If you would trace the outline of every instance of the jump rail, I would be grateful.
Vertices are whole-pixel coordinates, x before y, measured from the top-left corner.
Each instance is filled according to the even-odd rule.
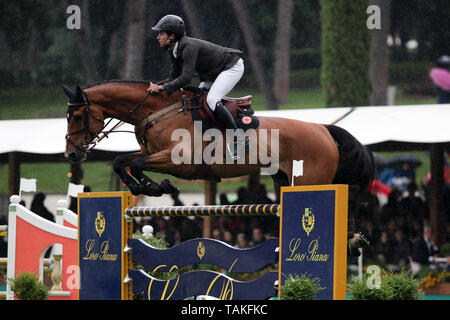
[[[171,216],[169,217],[196,216],[267,216],[279,214],[280,204],[247,204],[245,205],[228,205],[194,206],[170,206],[148,207],[130,207],[125,210],[125,214],[131,217],[156,217]]]

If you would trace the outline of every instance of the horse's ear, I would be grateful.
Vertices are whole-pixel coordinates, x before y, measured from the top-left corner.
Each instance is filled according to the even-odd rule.
[[[62,88],[64,92],[69,98],[69,99],[73,99],[76,95],[74,91],[73,91],[68,87],[66,85],[62,85]]]
[[[78,98],[82,98],[83,96],[83,92],[79,84],[78,86],[77,84],[76,89],[76,95]]]

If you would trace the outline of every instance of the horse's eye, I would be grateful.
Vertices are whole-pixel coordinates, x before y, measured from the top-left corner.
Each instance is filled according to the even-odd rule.
[[[76,122],[78,122],[82,120],[82,115],[78,114],[71,114],[67,113],[66,116],[68,122],[69,124],[72,119]]]

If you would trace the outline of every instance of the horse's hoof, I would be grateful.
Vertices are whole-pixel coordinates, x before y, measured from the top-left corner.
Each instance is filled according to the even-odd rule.
[[[348,241],[348,247],[350,255],[350,256],[354,257],[358,257],[360,254],[360,250],[359,252],[358,248],[369,248],[369,241],[365,238],[363,234],[359,233],[355,233],[353,238]]]
[[[137,195],[143,194],[143,189],[140,185],[136,184],[129,184],[131,185],[127,185],[127,186],[130,191],[134,196],[139,196]]]
[[[171,194],[175,192],[179,191],[178,187],[174,184],[168,179],[164,179],[160,184],[160,186],[164,193],[169,194]]]
[[[370,245],[368,240],[366,239],[362,233],[355,233],[353,238],[349,240],[350,245],[353,247],[360,248],[369,248]]]

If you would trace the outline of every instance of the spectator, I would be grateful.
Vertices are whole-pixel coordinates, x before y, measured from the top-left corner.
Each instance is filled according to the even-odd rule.
[[[233,235],[229,230],[225,230],[223,233],[223,239],[224,239],[223,241],[228,244],[232,246],[234,246],[234,239]]]
[[[377,260],[380,264],[391,264],[393,261],[392,257],[393,253],[392,243],[388,235],[387,231],[383,231],[381,232],[380,241],[376,244]]]
[[[46,197],[42,192],[38,192],[33,198],[30,210],[41,217],[55,223],[55,219],[53,214],[45,207],[44,202],[44,201]],[[51,253],[52,247],[51,247],[46,250],[46,251],[44,255],[44,258],[49,258]]]
[[[176,230],[174,233],[174,239],[173,246],[180,244],[182,242],[182,238],[180,230]]]
[[[375,244],[377,244],[379,240],[380,236],[380,231],[375,226],[373,221],[369,219],[369,220],[366,221],[365,225],[365,229],[363,232],[369,242],[370,246],[364,252],[364,256],[368,258],[368,259],[372,259],[375,258]]]
[[[244,233],[240,233],[237,235],[236,242],[236,247],[240,249],[244,249],[248,248],[248,241],[246,235]]]
[[[223,241],[223,235],[220,229],[216,228],[212,231],[212,238],[220,241]]]
[[[179,198],[179,192],[177,189],[175,192],[171,193],[171,197],[173,200],[174,201],[173,206],[184,206],[184,204]]]
[[[409,263],[409,257],[411,254],[411,244],[408,239],[406,239],[405,235],[401,229],[398,229],[395,233],[394,239],[393,242],[393,264],[397,265],[398,266],[403,266]]]
[[[417,263],[424,265],[429,265],[439,253],[438,247],[436,246],[432,237],[432,229],[430,225],[425,225],[423,229],[423,237],[415,242],[412,251],[412,260]]]
[[[78,202],[77,197],[70,197],[70,203],[69,210],[70,210],[75,213],[78,213]],[[84,186],[83,191],[84,192],[91,192],[91,190],[90,186]]]
[[[390,235],[393,235],[397,229],[397,225],[394,218],[393,218],[389,220],[388,224],[388,228],[387,232],[388,231]]]
[[[422,225],[420,221],[416,220],[412,222],[412,228],[410,231],[409,238],[410,242],[414,245],[416,241],[418,241],[422,233]]]
[[[45,207],[44,202],[44,201],[46,197],[43,193],[39,192],[33,198],[30,210],[43,218],[44,218],[50,221],[55,222],[54,215]]]
[[[227,197],[226,193],[220,193],[219,197],[220,203],[220,205],[229,205],[230,203]]]
[[[240,187],[237,192],[237,200],[231,203],[233,204],[249,204],[249,197],[247,189],[244,187]]]
[[[431,69],[429,75],[432,80],[437,88],[437,103],[441,104],[445,104],[450,103],[450,56],[445,55],[438,58],[436,62],[436,67]]]
[[[261,228],[257,227],[258,228],[254,228],[252,234],[252,239],[250,243],[250,247],[253,247],[258,245],[264,242],[265,241],[264,236],[264,234]]]

